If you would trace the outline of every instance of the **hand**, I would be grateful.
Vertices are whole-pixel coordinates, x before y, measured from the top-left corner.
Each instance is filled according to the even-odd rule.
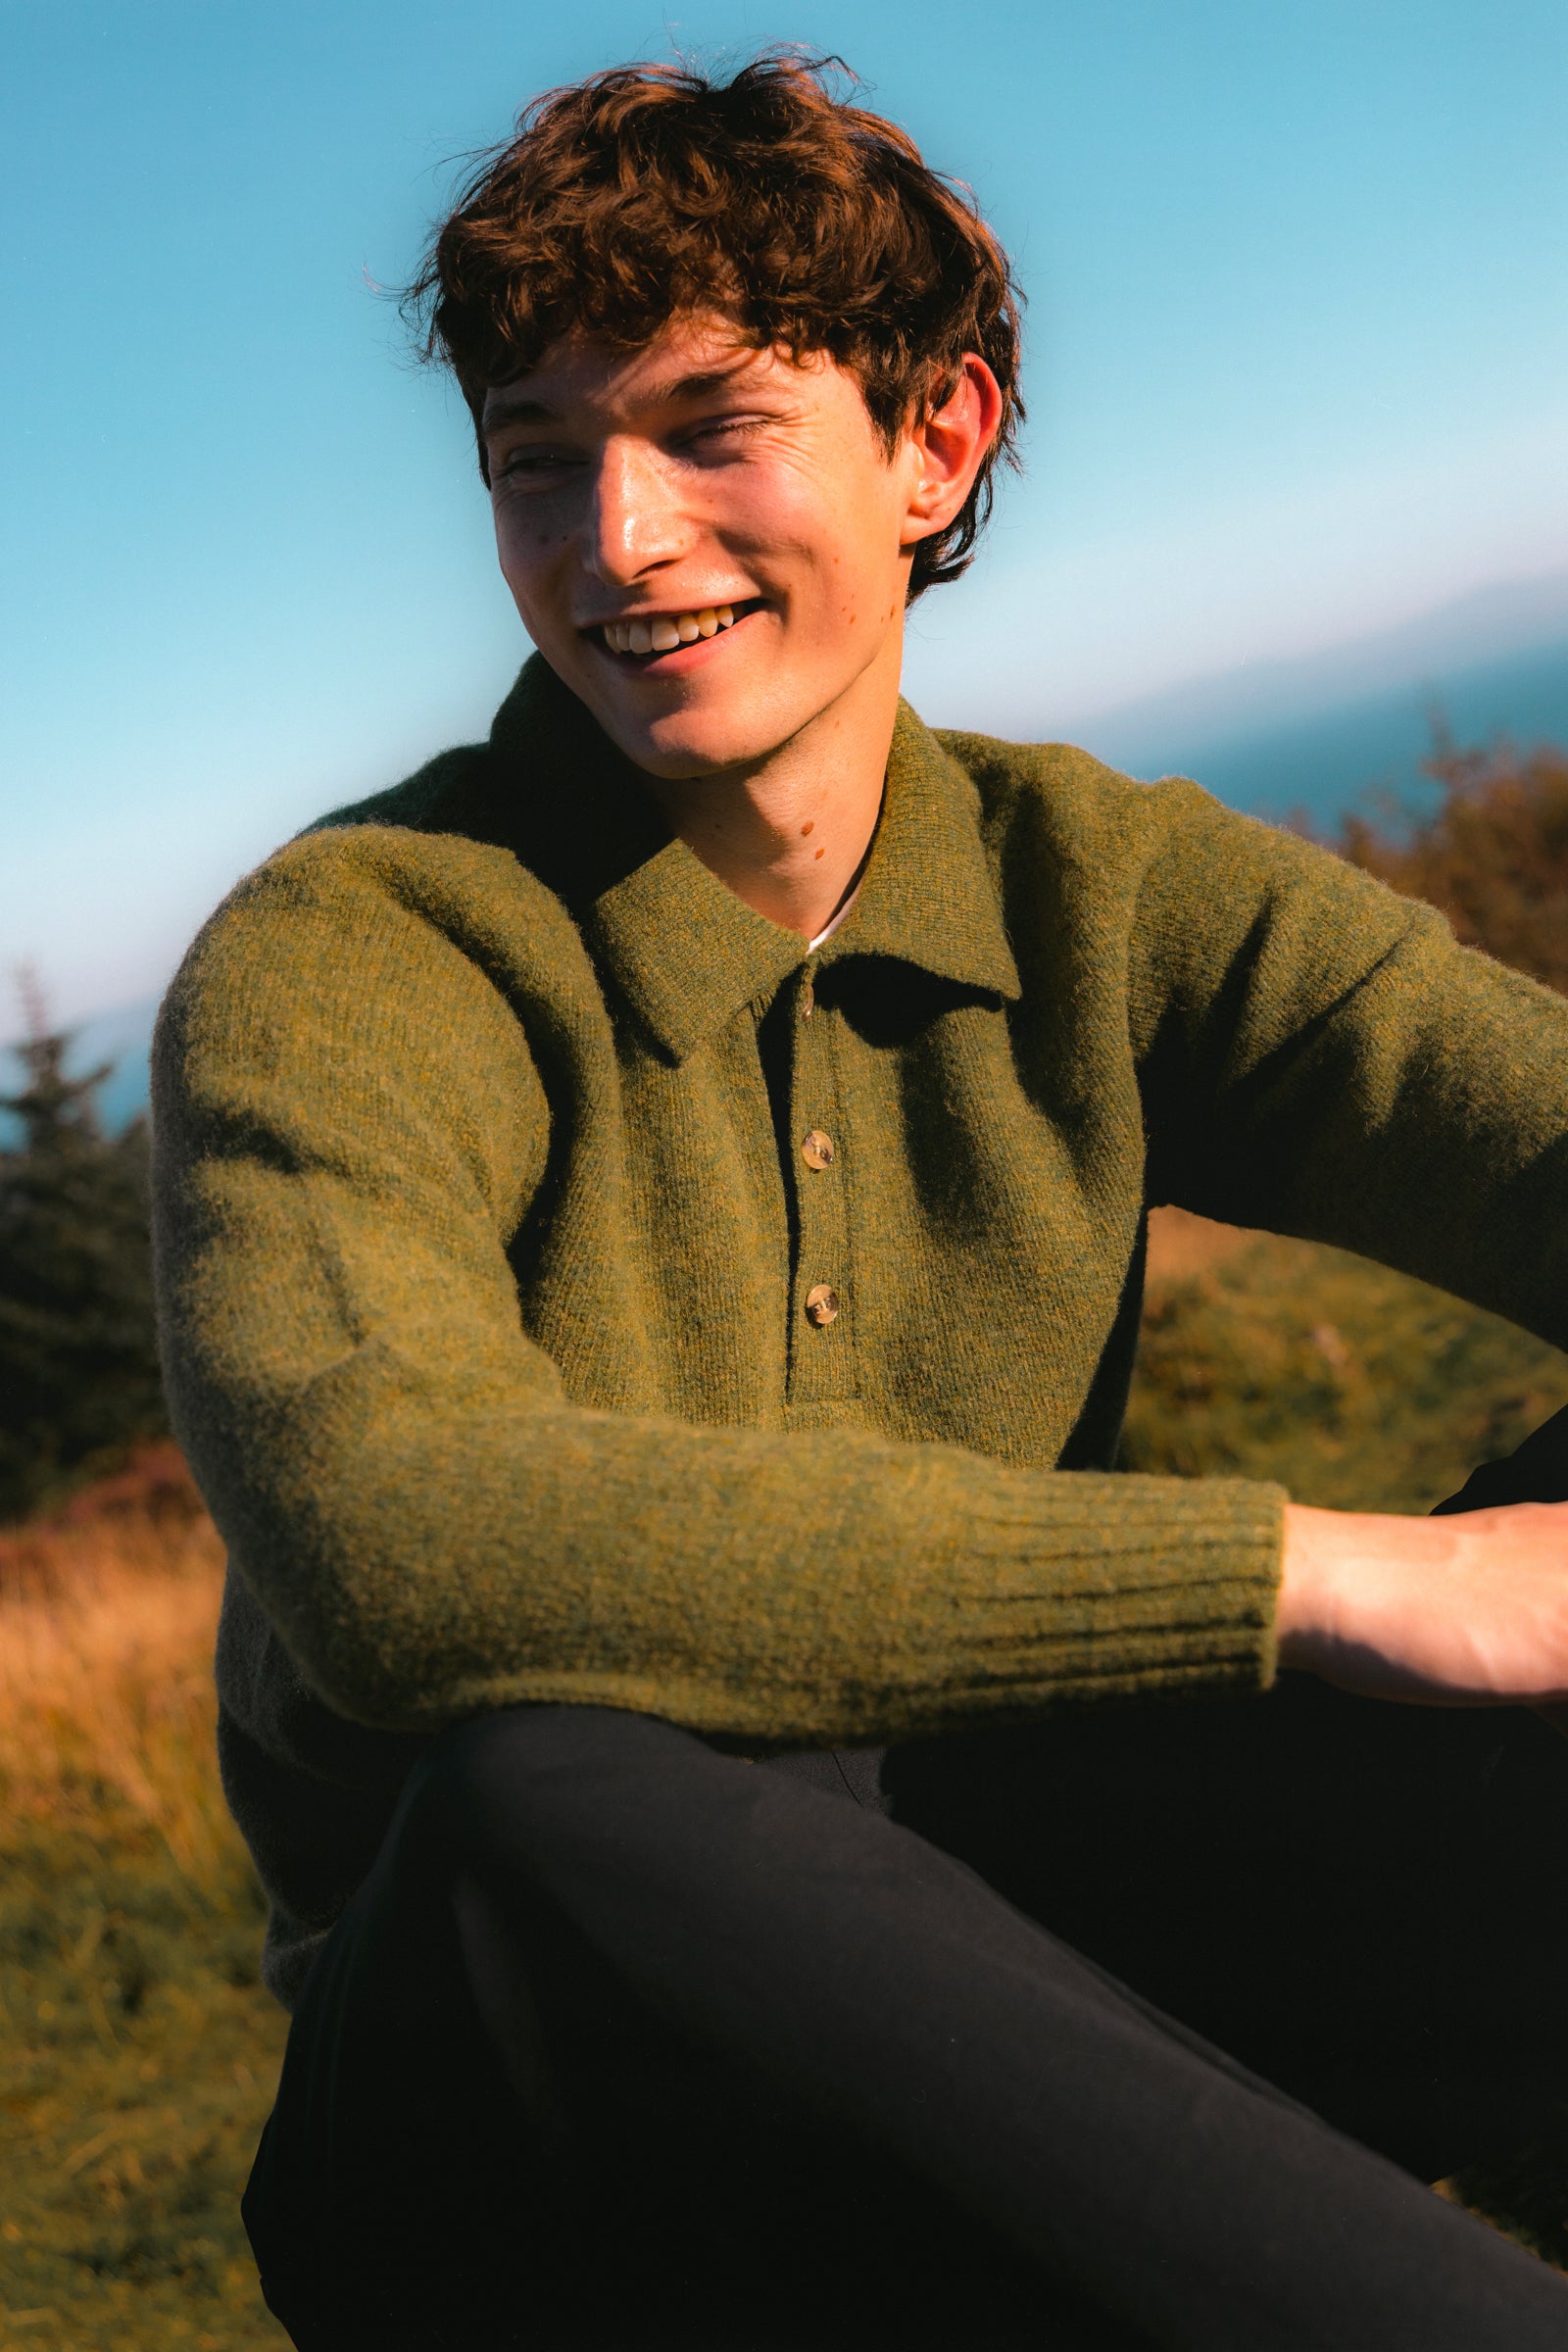
[[[1433,1704],[1527,1704],[1568,1733],[1568,1503],[1523,1503],[1436,1518],[1358,1514],[1289,1505],[1277,1619],[1280,1666],[1304,1669],[1359,1694]]]

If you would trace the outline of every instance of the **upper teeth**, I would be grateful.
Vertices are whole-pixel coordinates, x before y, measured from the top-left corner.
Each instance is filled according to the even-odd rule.
[[[708,638],[733,625],[736,616],[732,606],[727,604],[692,612],[604,623],[604,634],[611,651],[643,655],[653,652],[663,653],[701,638]]]

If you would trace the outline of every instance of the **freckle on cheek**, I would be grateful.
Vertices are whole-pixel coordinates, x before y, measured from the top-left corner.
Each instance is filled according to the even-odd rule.
[[[814,828],[814,820],[808,820],[801,829],[801,834],[802,838],[808,836]]]
[[[814,859],[819,860],[825,854],[825,848],[819,848],[814,855]]]

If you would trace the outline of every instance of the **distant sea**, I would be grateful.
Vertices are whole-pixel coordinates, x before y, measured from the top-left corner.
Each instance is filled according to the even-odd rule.
[[[1431,746],[1434,717],[1440,717],[1460,746],[1485,745],[1506,736],[1522,747],[1544,740],[1568,747],[1568,640],[1448,672],[1429,685],[1404,684],[1259,726],[1183,730],[1179,721],[1160,724],[1153,713],[1116,713],[1077,730],[1074,739],[1112,764],[1147,780],[1169,773],[1191,776],[1233,807],[1278,819],[1298,811],[1320,830],[1332,831],[1348,808],[1367,805],[1375,795],[1391,795],[1412,814],[1431,805],[1438,788],[1421,775],[1421,760]]]

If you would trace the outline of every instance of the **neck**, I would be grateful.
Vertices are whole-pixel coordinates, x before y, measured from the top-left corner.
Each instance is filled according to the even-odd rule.
[[[859,873],[877,823],[898,704],[899,668],[896,661],[873,663],[839,701],[762,760],[689,779],[646,778],[673,830],[726,886],[766,919],[810,939],[826,927]]]

